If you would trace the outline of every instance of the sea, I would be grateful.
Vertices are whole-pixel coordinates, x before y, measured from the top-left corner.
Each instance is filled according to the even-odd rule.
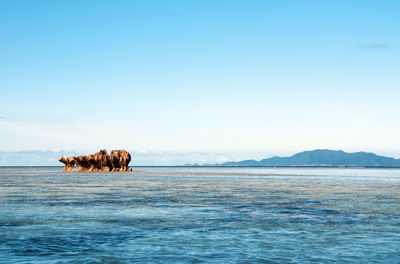
[[[1,167],[0,172],[0,263],[246,263],[400,263],[400,169],[314,168],[282,168],[132,167],[133,172],[119,173],[91,172],[63,172],[63,167]]]

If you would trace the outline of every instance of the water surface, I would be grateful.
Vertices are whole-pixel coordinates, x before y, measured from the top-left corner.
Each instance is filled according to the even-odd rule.
[[[5,263],[231,263],[400,263],[400,169],[394,169],[234,168],[135,168],[133,173],[62,172],[62,167],[47,168],[0,168],[0,262]]]

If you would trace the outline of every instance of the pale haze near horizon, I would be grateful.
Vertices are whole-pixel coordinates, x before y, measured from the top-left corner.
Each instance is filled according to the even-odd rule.
[[[123,148],[141,153],[196,152],[212,153],[215,161],[240,158],[263,158],[267,155],[289,155],[298,151],[324,148],[351,151],[369,151],[394,157],[400,157],[400,104],[399,1],[189,1],[1,1],[0,6],[0,151],[11,152],[15,151],[59,149],[77,152],[95,151],[101,148],[113,149]]]

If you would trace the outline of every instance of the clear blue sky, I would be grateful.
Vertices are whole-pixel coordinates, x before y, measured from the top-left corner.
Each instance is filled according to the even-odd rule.
[[[400,157],[400,0],[323,1],[107,1],[11,1],[1,0],[0,8],[0,151],[13,151],[60,148],[68,150],[95,150],[101,147],[148,151],[222,151],[285,152],[319,148],[343,149],[348,151],[365,150]]]

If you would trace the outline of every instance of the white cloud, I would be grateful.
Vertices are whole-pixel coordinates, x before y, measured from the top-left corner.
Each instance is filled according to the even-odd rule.
[[[0,137],[8,139],[1,145],[1,150],[7,150],[11,151],[18,150],[48,149],[54,152],[58,152],[62,149],[93,149],[108,147],[114,145],[123,145],[124,140],[126,140],[126,136],[121,136],[117,129],[100,123],[82,123],[74,122],[51,124],[36,122],[32,122],[9,120],[0,120]]]
[[[368,43],[370,44],[366,44],[360,47],[360,48],[369,49],[386,49],[388,48],[387,45],[379,43]]]

